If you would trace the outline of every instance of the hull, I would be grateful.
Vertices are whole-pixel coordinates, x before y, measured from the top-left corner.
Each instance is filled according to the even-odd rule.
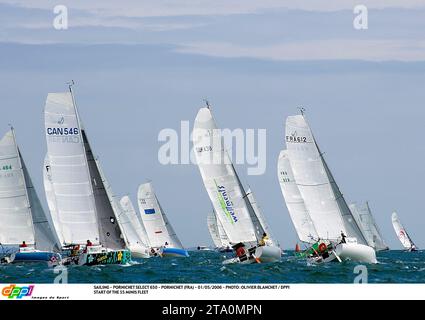
[[[115,251],[111,251],[96,253],[86,253],[82,254],[79,258],[78,265],[82,266],[83,265],[87,266],[102,265],[112,265],[114,264],[121,265],[129,263],[131,260],[131,255],[130,251],[126,250],[117,250]]]
[[[149,254],[149,249],[145,248],[128,248],[131,254],[131,257],[139,259],[146,259],[151,257],[150,252]]]
[[[27,263],[40,262],[57,262],[61,261],[61,255],[57,253],[41,251],[33,250],[35,251],[29,251],[19,252],[11,255],[10,260],[11,258],[11,263],[22,263],[29,262]]]
[[[306,257],[309,262],[316,263],[343,262],[344,261],[354,261],[362,263],[367,263],[374,264],[378,263],[375,250],[371,247],[364,245],[359,244],[355,242],[351,243],[344,243],[334,244],[327,241],[320,241],[304,252],[298,254],[298,257]],[[323,246],[323,249],[320,248]]]
[[[375,250],[371,247],[359,244],[351,243],[345,244],[339,244],[335,247],[335,251],[342,261],[354,261],[363,263],[367,263],[374,264],[378,263]]]
[[[282,255],[282,252],[280,248],[273,246],[265,246],[261,247],[258,247],[255,252],[255,256],[258,258],[261,263],[269,263],[279,261]]]
[[[161,253],[162,257],[189,257],[189,254],[187,250],[176,248],[165,248],[161,250]]]

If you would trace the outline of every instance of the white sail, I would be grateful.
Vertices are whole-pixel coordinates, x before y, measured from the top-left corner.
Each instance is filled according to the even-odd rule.
[[[361,229],[363,235],[367,241],[368,245],[372,247],[377,251],[388,250],[388,247],[385,243],[373,216],[368,203],[360,205],[356,204],[350,204],[350,209],[353,215]]]
[[[409,250],[416,247],[406,230],[401,223],[396,212],[395,211],[392,215],[392,223],[395,231],[400,241],[405,249]]]
[[[274,238],[273,234],[270,227],[265,219],[265,218],[260,207],[257,202],[253,193],[251,189],[248,189],[247,194],[248,199],[253,209],[255,216],[255,220],[253,220],[257,235],[257,238],[262,238],[264,232],[268,235],[270,245],[278,247],[279,245],[278,241]],[[256,225],[258,222],[258,226]]]
[[[43,176],[44,188],[47,202],[50,214],[50,216],[60,244],[65,243],[63,236],[61,232],[61,226],[60,228],[58,213],[56,207],[56,201],[54,192],[53,187],[50,168],[50,164],[48,156],[46,155],[44,162],[43,172]]]
[[[248,200],[245,192],[234,169],[227,152],[224,148],[223,138],[215,123],[213,117],[209,108],[201,108],[196,117],[193,133],[194,146],[196,158],[204,184],[217,215],[231,243],[235,244],[240,242],[247,243],[258,241],[251,218],[253,209]]]
[[[52,222],[51,216],[45,212],[41,204],[38,196],[22,157],[21,156],[23,171],[26,183],[28,197],[31,208],[32,219],[34,227],[34,233],[36,246],[35,246],[37,250],[46,251],[60,251],[61,249],[60,243]]]
[[[138,191],[138,200],[139,208],[144,226],[146,230],[149,240],[150,246],[157,248],[163,247],[167,242],[169,247],[183,249],[183,245],[178,238],[167,217],[162,209],[156,196],[153,187],[151,183],[141,184]]]
[[[122,210],[121,215],[117,216],[122,230],[125,235],[126,242],[128,247],[133,247],[131,246],[137,245],[145,247],[149,247],[149,243],[146,231],[143,225],[140,221],[138,217],[135,209],[129,197],[125,196],[121,198],[120,203]]]
[[[304,117],[300,115],[288,117],[286,125],[286,140],[288,152],[295,179],[298,187],[317,232],[320,238],[337,241],[340,237],[342,231],[350,237],[356,238],[359,244],[367,244],[350,210],[331,173],[319,149],[311,131]]]
[[[58,234],[62,235],[62,246],[73,244],[86,244],[86,240],[91,240],[94,245],[100,244],[100,237],[95,202],[82,134],[81,128],[71,92],[65,93],[50,93],[47,98],[45,109],[45,127],[51,179],[56,206]]]
[[[28,197],[23,169],[18,150],[12,129],[0,141],[0,222],[0,243],[3,245],[18,245],[25,241],[27,245],[34,246],[35,242],[34,229],[31,212],[31,208]]]
[[[212,239],[215,246],[216,247],[218,248],[222,247],[222,244],[218,228],[217,221],[216,213],[212,212],[207,216],[207,223],[209,231],[210,234]]]
[[[319,237],[307,209],[304,201],[299,190],[295,180],[287,150],[282,150],[279,156],[278,165],[278,176],[281,189],[289,213],[300,241],[307,243],[315,243]]]

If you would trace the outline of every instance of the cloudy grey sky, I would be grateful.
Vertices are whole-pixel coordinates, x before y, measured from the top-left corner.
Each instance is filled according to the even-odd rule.
[[[353,28],[353,7],[358,1],[276,1],[225,0],[133,1],[59,1],[68,6],[69,30],[57,31],[52,26],[56,1],[0,0],[0,107],[3,131],[7,132],[7,123],[14,123],[21,149],[41,197],[45,203],[41,179],[42,163],[46,149],[43,125],[43,107],[47,93],[65,90],[67,81],[74,78],[77,102],[91,141],[116,194],[130,194],[134,202],[138,184],[152,178],[160,200],[185,245],[210,244],[206,226],[206,215],[211,207],[197,168],[192,165],[163,166],[158,163],[158,132],[165,127],[179,129],[181,120],[193,121],[204,97],[211,101],[216,119],[221,128],[267,128],[267,173],[260,176],[247,176],[245,166],[237,167],[243,181],[252,187],[266,216],[284,248],[292,248],[297,240],[280,191],[276,173],[277,156],[283,147],[284,123],[286,117],[297,112],[297,106],[306,106],[310,123],[342,190],[349,201],[369,200],[387,242],[394,248],[400,248],[392,229],[390,215],[396,208],[401,218],[420,247],[425,247],[423,204],[425,171],[423,138],[424,134],[425,102],[425,4],[424,0],[362,1],[369,7],[369,29],[361,32]]]

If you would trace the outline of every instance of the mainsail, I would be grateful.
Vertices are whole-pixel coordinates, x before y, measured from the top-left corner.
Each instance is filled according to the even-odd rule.
[[[286,125],[286,142],[291,164],[296,182],[319,237],[323,239],[338,240],[343,232],[348,236],[356,238],[359,244],[367,244],[353,216],[320,151],[309,126],[302,115],[288,117]]]
[[[138,191],[138,200],[139,208],[144,226],[146,230],[151,247],[159,248],[168,243],[167,247],[178,248],[183,249],[183,246],[181,242],[178,238],[167,217],[162,209],[156,196],[153,187],[151,183],[141,184]]]
[[[242,242],[246,243],[259,241],[258,240],[251,217],[255,214],[231,162],[228,154],[224,147],[223,138],[215,123],[213,117],[209,108],[201,108],[196,118],[193,133],[195,153],[198,165],[204,184],[217,215],[228,237],[230,242],[234,244]]]
[[[101,244],[95,202],[82,134],[81,128],[71,92],[64,93],[49,93],[47,99],[45,107],[45,125],[50,172],[56,206],[58,232],[63,240],[62,246],[73,244],[86,244],[87,239],[96,245]]]
[[[367,203],[359,205],[357,204],[351,204],[350,209],[357,223],[360,227],[364,237],[367,241],[368,245],[372,247],[377,251],[388,250],[388,247],[385,243],[373,216],[371,212],[369,204]]]
[[[18,245],[25,241],[27,245],[34,246],[36,242],[31,212],[31,206],[27,192],[26,181],[18,149],[15,140],[13,131],[11,129],[0,141],[0,233],[0,243],[3,245]]]
[[[307,243],[315,243],[319,237],[310,216],[295,180],[294,175],[289,158],[287,150],[282,150],[279,156],[278,165],[278,176],[281,189],[283,195],[292,221],[300,241]]]
[[[274,237],[270,227],[265,219],[265,218],[260,207],[257,202],[253,193],[251,189],[248,189],[247,194],[248,199],[253,209],[253,211],[255,215],[255,217],[253,221],[256,231],[257,235],[257,238],[262,238],[264,232],[265,233],[266,233],[269,239],[270,245],[278,247],[279,245],[278,241],[274,239]]]
[[[392,223],[395,231],[400,241],[405,249],[409,250],[416,247],[406,230],[401,223],[396,212],[395,211],[392,215]]]
[[[135,209],[129,197],[125,196],[120,199],[120,205],[122,209],[121,213],[118,217],[119,222],[128,246],[128,247],[132,247],[133,245],[137,245],[145,247],[149,247],[149,243],[145,229],[138,217]]]

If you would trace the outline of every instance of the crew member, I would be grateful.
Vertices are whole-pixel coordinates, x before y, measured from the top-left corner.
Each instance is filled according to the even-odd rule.
[[[259,242],[259,246],[266,246],[266,242],[270,239],[269,238],[267,234],[268,233],[263,233],[263,237],[262,238]]]
[[[25,241],[24,240],[20,246],[20,248],[27,248],[28,247]]]
[[[342,230],[341,232],[341,243],[344,244],[346,243],[346,236]]]

